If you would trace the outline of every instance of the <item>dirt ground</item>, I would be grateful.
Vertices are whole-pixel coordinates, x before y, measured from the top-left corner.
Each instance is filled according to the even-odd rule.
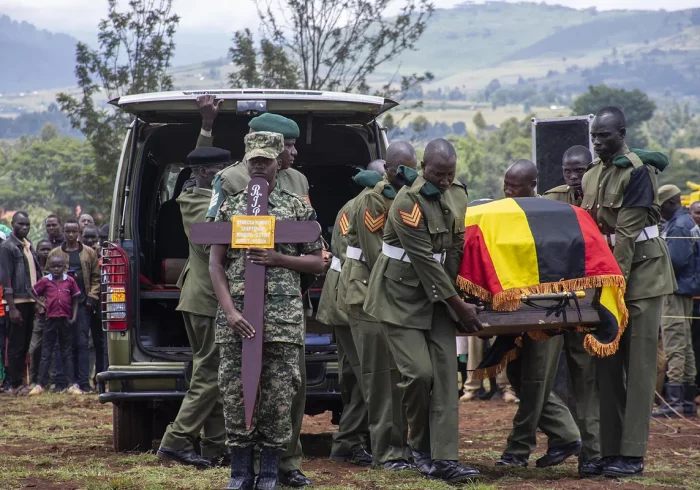
[[[227,469],[200,471],[182,467],[162,465],[153,453],[114,453],[112,449],[111,406],[99,404],[94,397],[73,398],[63,395],[45,395],[38,399],[18,398],[0,394],[0,489],[34,488],[39,489],[135,490],[224,488],[227,481]],[[508,434],[515,407],[499,400],[471,402],[460,406],[460,459],[476,466],[485,474],[480,482],[462,487],[476,489],[507,488],[586,489],[599,488],[621,489],[700,488],[700,426],[683,421],[652,421],[649,453],[644,477],[624,482],[604,479],[578,480],[575,460],[547,470],[529,469],[506,470],[497,469],[492,465],[501,452]],[[333,426],[330,422],[330,414],[306,418],[302,440],[307,457],[303,466],[304,472],[314,480],[316,489],[331,490],[361,489],[366,490],[436,490],[452,488],[443,483],[428,481],[412,472],[395,473],[366,469],[328,461]],[[546,440],[540,434],[538,450],[530,458],[532,464],[546,449]]]

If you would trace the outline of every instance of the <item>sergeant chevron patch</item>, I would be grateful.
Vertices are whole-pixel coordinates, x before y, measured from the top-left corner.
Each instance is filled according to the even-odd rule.
[[[422,217],[422,213],[418,204],[419,203],[415,203],[410,213],[400,210],[398,212],[403,222],[408,226],[415,228],[417,228],[419,224]]]
[[[339,221],[339,224],[341,231],[342,236],[346,236],[349,228],[349,220],[347,215],[344,211]]]
[[[385,221],[386,213],[383,213],[374,219],[368,209],[366,209],[364,215],[364,223],[366,227],[372,234],[383,228]]]

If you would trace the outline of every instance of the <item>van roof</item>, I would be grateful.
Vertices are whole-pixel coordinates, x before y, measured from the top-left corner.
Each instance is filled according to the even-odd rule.
[[[210,94],[224,100],[237,101],[237,104],[222,104],[221,114],[251,115],[251,113],[241,113],[238,108],[238,101],[265,101],[266,111],[282,114],[299,115],[312,113],[316,116],[332,117],[347,122],[368,122],[399,104],[395,101],[382,97],[350,93],[303,90],[246,89],[213,89],[211,90],[196,90],[174,91],[129,95],[114,99],[110,103],[145,120],[152,122],[166,122],[187,120],[199,116],[194,102],[198,96]]]

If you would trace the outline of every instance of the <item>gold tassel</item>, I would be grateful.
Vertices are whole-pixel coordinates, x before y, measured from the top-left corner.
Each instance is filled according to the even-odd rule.
[[[603,357],[607,357],[616,353],[619,347],[620,340],[626,329],[629,319],[629,313],[624,302],[624,288],[616,288],[616,301],[618,309],[621,313],[622,317],[618,326],[618,330],[616,338],[608,344],[602,344],[591,334],[586,335],[584,342],[584,347],[591,356]]]
[[[497,376],[499,374],[503,371],[508,363],[518,358],[520,354],[520,348],[515,348],[506,353],[506,354],[497,365],[472,371],[472,379],[478,380],[482,380]]]
[[[467,294],[471,296],[475,297],[484,301],[491,301],[491,294],[487,290],[476,284],[466,279],[461,276],[457,276],[457,284],[460,289]]]

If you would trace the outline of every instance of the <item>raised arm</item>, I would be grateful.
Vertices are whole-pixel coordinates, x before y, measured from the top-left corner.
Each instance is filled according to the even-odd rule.
[[[214,122],[218,114],[219,109],[223,103],[223,99],[216,100],[215,95],[203,95],[196,98],[197,109],[202,117],[202,125],[196,146],[199,147],[209,147],[213,146],[213,136],[212,131]]]

